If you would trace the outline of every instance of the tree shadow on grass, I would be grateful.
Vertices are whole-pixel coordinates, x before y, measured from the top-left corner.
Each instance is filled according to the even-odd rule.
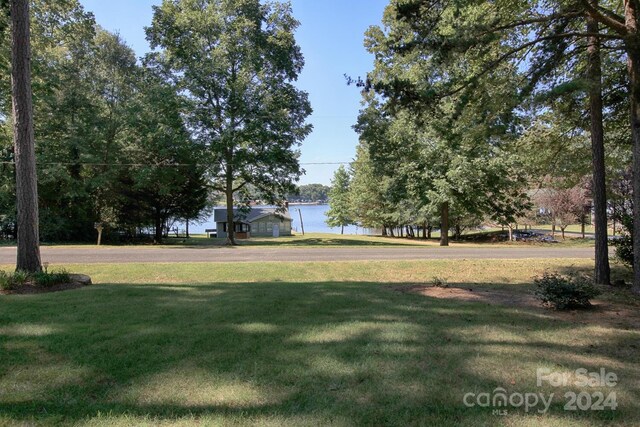
[[[511,392],[555,392],[559,397],[543,420],[550,424],[578,419],[597,424],[610,420],[632,423],[639,421],[637,350],[640,346],[638,331],[615,330],[566,322],[514,307],[438,299],[389,291],[388,284],[347,282],[343,283],[285,283],[174,285],[159,284],[98,286],[61,294],[3,300],[0,315],[0,345],[3,353],[0,371],[0,420],[15,422],[73,423],[87,421],[133,424],[195,419],[227,424],[268,423],[283,425],[319,424],[372,425],[472,425],[514,423],[531,417],[521,409],[509,409],[510,418],[494,417],[490,408],[466,407],[462,399],[466,392],[491,392],[499,386]],[[536,368],[545,367],[563,372],[583,368],[596,371],[602,366],[617,373],[620,383],[616,390],[621,404],[617,411],[565,412],[561,397],[567,390],[536,386]]]

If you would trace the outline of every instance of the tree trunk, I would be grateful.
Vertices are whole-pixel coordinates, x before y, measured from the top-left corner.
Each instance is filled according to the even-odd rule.
[[[234,208],[232,182],[227,183],[226,195],[227,217],[227,232],[226,245],[236,245],[235,239],[234,216]]]
[[[186,231],[185,229],[186,236],[185,236],[187,239],[190,238],[189,233],[189,220],[186,220]]]
[[[610,270],[608,250],[607,219],[604,140],[603,117],[602,82],[600,43],[597,37],[588,37],[587,51],[588,55],[588,70],[590,114],[590,127],[592,150],[593,198],[595,217],[595,266],[594,279],[596,284],[606,285],[610,284]],[[598,23],[591,17],[587,15],[587,33],[599,33]],[[593,0],[592,4],[597,8],[597,0]],[[564,241],[564,227],[561,234]]]
[[[510,223],[508,226],[508,238],[509,242],[513,241],[513,227]]]
[[[341,235],[344,235],[344,225],[342,225],[341,228]]]
[[[427,228],[427,239],[431,239],[432,237],[432,233],[433,227],[429,225]]]
[[[29,0],[11,0],[12,39],[12,90],[14,129],[14,144],[16,168],[17,226],[17,258],[16,269],[31,272],[41,272],[41,263],[39,243],[39,221],[37,180],[34,133],[31,79],[31,58],[29,8]]]
[[[631,71],[632,97],[632,126],[633,148],[633,250],[633,264],[634,270],[633,291],[640,294],[640,51],[635,54],[634,58],[630,59],[632,72]]]
[[[633,233],[632,235],[633,241],[633,265],[634,275],[632,289],[634,292],[640,294],[640,48],[637,44],[633,45],[627,44],[628,68],[630,84],[631,112],[631,125],[633,145]],[[638,12],[635,1],[627,0],[624,2],[625,10],[625,24],[629,32],[634,35],[634,39],[638,40]]]
[[[163,223],[162,218],[159,212],[157,210],[155,214],[154,239],[154,243],[159,244],[163,243],[162,242],[163,234]]]
[[[441,207],[441,231],[440,246],[449,246],[449,235],[448,237],[449,229],[449,202],[444,202]]]

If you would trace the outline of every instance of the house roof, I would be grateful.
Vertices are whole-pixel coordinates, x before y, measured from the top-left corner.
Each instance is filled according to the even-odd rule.
[[[253,207],[248,213],[239,213],[238,209],[234,207],[234,221],[237,222],[251,223],[268,216],[274,215],[283,220],[292,220],[292,219],[288,210],[278,212],[276,208],[259,208]],[[214,210],[214,222],[227,223],[227,213],[225,208],[223,208]]]

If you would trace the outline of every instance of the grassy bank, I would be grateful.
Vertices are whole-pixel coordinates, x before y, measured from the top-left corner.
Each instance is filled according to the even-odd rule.
[[[429,283],[434,276],[445,277],[450,284],[530,292],[532,275],[544,270],[591,269],[588,260],[482,261],[299,263],[99,265],[64,267],[91,275],[97,285],[79,290],[45,295],[0,297],[0,424],[155,425],[480,425],[546,425],[550,426],[635,425],[640,421],[638,352],[640,335],[637,329],[581,319],[559,318],[552,312],[501,305],[432,298],[393,290],[391,285]],[[577,388],[536,387],[536,368],[565,372],[583,368],[595,371],[603,366],[621,379],[615,389],[619,406],[615,411],[564,411],[564,393]],[[500,386],[510,392],[557,394],[547,414],[511,408],[505,416],[493,415],[490,408],[465,407],[462,397],[467,393],[491,392]]]

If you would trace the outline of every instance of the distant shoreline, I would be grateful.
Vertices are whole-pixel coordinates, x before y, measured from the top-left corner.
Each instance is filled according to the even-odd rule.
[[[327,205],[328,203],[328,201],[324,202],[291,202],[290,201],[289,206],[318,206]]]

